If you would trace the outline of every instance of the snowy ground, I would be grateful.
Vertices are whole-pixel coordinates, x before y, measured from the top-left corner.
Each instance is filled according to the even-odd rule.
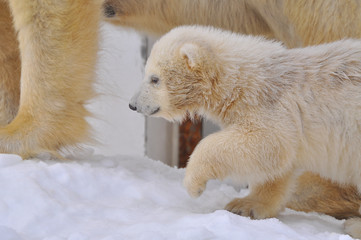
[[[197,199],[190,198],[182,185],[184,170],[169,167],[160,162],[143,157],[129,156],[104,157],[85,151],[81,156],[71,157],[69,161],[38,160],[36,159],[23,161],[14,155],[0,155],[0,240],[37,240],[41,239],[52,240],[67,239],[71,240],[160,239],[228,239],[258,239],[263,240],[278,239],[306,240],[319,239],[352,239],[347,235],[343,235],[342,222],[326,215],[300,213],[288,210],[282,213],[279,219],[255,220],[232,214],[221,209],[233,198],[246,195],[247,190],[237,191],[229,185],[212,180],[203,195]]]

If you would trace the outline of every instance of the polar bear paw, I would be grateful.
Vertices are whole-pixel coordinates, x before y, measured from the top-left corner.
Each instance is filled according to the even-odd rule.
[[[195,198],[199,197],[203,192],[206,188],[206,184],[207,182],[206,180],[202,180],[199,178],[194,177],[187,175],[186,176],[183,182],[183,183],[186,188],[189,195]]]
[[[257,199],[250,197],[246,197],[244,198],[236,198],[226,205],[225,209],[235,214],[241,215],[242,216],[249,217],[252,219],[259,219],[270,218],[274,217],[278,214],[279,210],[279,209],[262,202],[261,202]]]

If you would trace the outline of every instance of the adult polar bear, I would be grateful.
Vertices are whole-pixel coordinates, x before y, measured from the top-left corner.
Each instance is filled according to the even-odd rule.
[[[242,199],[235,199],[226,206],[227,210],[246,216],[258,219],[276,216],[287,203],[293,191],[294,182],[300,170],[311,171],[341,184],[354,184],[361,194],[361,127],[361,40],[345,40],[313,47],[294,49],[286,49],[280,43],[205,27],[192,26],[175,28],[156,42],[147,61],[144,80],[138,93],[135,94],[130,103],[130,108],[146,115],[164,118],[171,121],[178,121],[184,119],[188,113],[192,116],[199,114],[209,118],[221,125],[222,130],[207,137],[200,142],[191,156],[186,171],[184,183],[190,195],[199,196],[204,190],[208,180],[230,177],[241,182],[247,182],[251,187],[250,195]],[[347,225],[346,231],[354,237],[361,238],[361,220],[346,221]]]
[[[55,0],[51,1],[35,0],[28,1],[18,0],[0,0],[0,93],[1,126],[0,133],[0,153],[16,153],[26,158],[42,152],[50,152],[56,155],[58,149],[88,140],[89,130],[85,117],[89,115],[84,105],[94,94],[92,86],[95,75],[94,71],[97,57],[99,24],[102,14],[102,0]],[[20,67],[19,62],[21,62],[21,81],[19,78],[20,74]],[[11,12],[13,20],[9,17]]]
[[[101,18],[100,0],[53,0],[49,1],[35,0],[30,1],[12,0],[0,0],[0,126],[0,152],[8,152],[20,154],[25,158],[44,151],[55,153],[60,149],[87,140],[89,131],[87,123],[84,119],[88,114],[83,105],[93,96],[92,84],[98,39],[97,29]],[[289,47],[314,44],[336,40],[345,37],[361,37],[360,1],[334,1],[282,0],[274,1],[232,0],[226,1],[204,0],[186,0],[174,1],[152,0],[135,1],[131,0],[111,0],[107,2],[106,12],[115,23],[161,34],[178,25],[185,24],[208,24],[247,34],[263,35],[283,41]],[[290,207],[298,210],[323,212],[341,218],[357,215],[361,201],[353,186],[340,187],[309,173],[300,178],[298,188]]]

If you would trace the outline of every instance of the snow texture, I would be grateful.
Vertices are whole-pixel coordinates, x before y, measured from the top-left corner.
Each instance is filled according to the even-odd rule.
[[[315,239],[344,240],[353,239],[343,233],[342,222],[329,216],[313,213],[307,214],[286,209],[278,219],[254,220],[233,214],[222,209],[231,199],[247,195],[247,189],[237,190],[229,184],[213,180],[208,183],[206,190],[200,198],[194,199],[189,196],[182,184],[185,173],[184,169],[172,168],[158,161],[143,157],[121,155],[110,157],[97,155],[90,150],[73,156],[68,156],[69,160],[60,161],[32,159],[22,161],[19,156],[0,154],[0,240],[61,240],[66,239],[70,240],[167,239],[182,239],[186,240],[197,239],[222,239],[283,240],[290,239],[311,240]]]

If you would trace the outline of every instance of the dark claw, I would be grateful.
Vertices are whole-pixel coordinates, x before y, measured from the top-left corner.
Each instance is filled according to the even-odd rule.
[[[137,109],[137,107],[135,106],[131,106],[133,105],[129,104],[129,108],[134,111],[138,110]]]
[[[155,113],[159,112],[160,108],[158,108],[152,112],[151,115],[155,114]],[[200,191],[201,191],[201,190],[200,189]]]
[[[254,213],[252,209],[250,212],[250,218],[252,219],[256,219],[254,217]]]

